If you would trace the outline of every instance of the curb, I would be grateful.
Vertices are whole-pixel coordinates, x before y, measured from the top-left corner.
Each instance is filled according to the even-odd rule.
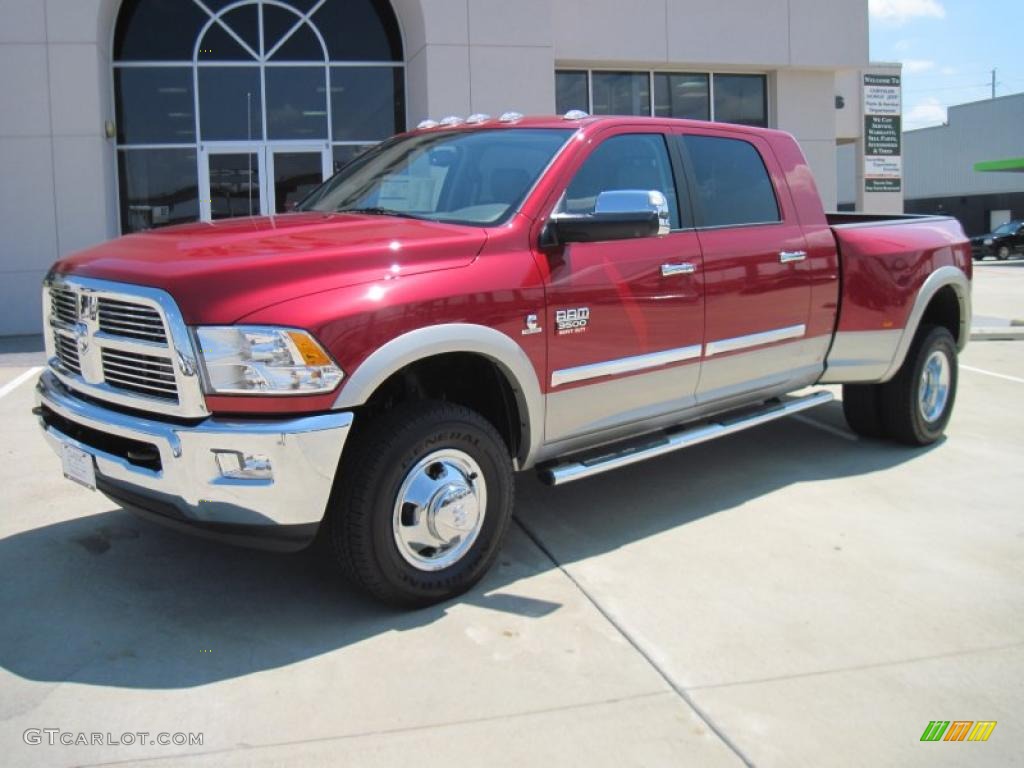
[[[1018,326],[1006,326],[1002,327],[975,327],[971,329],[970,339],[978,341],[1024,340],[1024,327]]]

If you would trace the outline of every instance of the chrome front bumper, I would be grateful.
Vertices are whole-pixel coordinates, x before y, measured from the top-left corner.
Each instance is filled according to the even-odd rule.
[[[126,506],[152,513],[168,521],[190,525],[223,538],[237,538],[243,543],[257,543],[264,533],[270,541],[277,533],[297,547],[310,541],[324,515],[340,457],[354,418],[351,412],[269,420],[207,418],[197,423],[183,424],[126,414],[78,397],[49,371],[42,373],[36,388],[37,413],[49,444],[60,455],[61,443],[69,443],[94,456],[98,489]],[[257,457],[261,465],[270,464],[263,477],[234,477],[224,471],[225,457]],[[142,443],[155,449],[150,460],[141,462],[122,448]]]

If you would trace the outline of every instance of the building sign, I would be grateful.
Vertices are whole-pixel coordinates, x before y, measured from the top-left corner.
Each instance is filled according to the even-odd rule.
[[[865,192],[901,192],[901,179],[886,179],[870,178],[865,180]]]
[[[863,83],[864,127],[864,175],[866,192],[900,192],[902,176],[901,114],[902,110],[901,77],[894,75],[870,75],[864,75]]]
[[[864,100],[865,114],[894,116],[898,117],[902,115],[901,94],[901,76],[864,75]]]
[[[894,156],[899,157],[901,153],[901,117],[896,117],[868,115],[865,118],[865,156]]]

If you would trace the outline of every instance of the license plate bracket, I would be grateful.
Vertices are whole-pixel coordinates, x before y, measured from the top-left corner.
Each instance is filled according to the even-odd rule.
[[[94,459],[93,455],[69,443],[61,443],[61,450],[62,466],[64,477],[92,490],[96,490],[96,476]]]

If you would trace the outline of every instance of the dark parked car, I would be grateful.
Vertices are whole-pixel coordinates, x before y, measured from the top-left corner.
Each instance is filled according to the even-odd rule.
[[[1024,220],[1014,220],[1004,224],[997,228],[991,233],[971,238],[971,245],[974,259],[980,260],[988,256],[993,256],[999,260],[1007,260],[1011,255],[1024,253]]]

